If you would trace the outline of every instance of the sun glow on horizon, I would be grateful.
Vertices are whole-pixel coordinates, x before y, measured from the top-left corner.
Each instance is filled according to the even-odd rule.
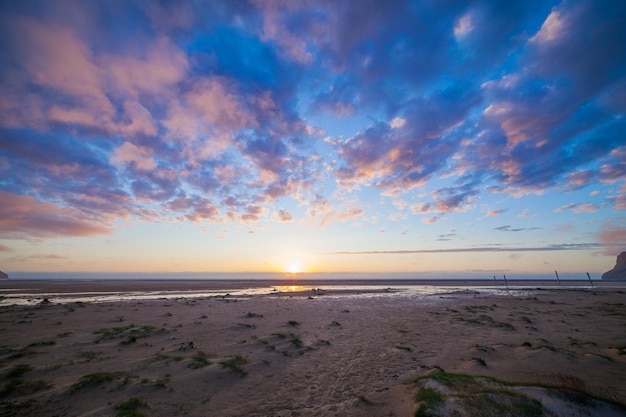
[[[289,263],[285,269],[285,271],[291,274],[298,274],[304,272],[302,267],[299,261]]]

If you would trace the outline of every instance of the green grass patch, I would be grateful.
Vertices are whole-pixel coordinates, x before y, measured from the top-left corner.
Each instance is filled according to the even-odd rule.
[[[30,343],[27,347],[28,348],[42,346],[51,346],[56,344],[56,342],[52,340],[47,340],[49,341],[42,341]]]
[[[189,368],[194,369],[198,369],[202,368],[211,364],[206,353],[202,351],[198,351],[191,359],[191,360],[187,365]]]
[[[421,387],[414,399],[419,405],[419,406],[415,413],[415,417],[428,417],[435,416],[430,411],[439,406],[445,399],[445,395],[434,389],[426,387]]]
[[[543,407],[540,402],[516,390],[523,387],[531,387],[549,390],[549,395],[557,396],[570,403],[580,406],[592,406],[594,400],[602,401],[626,410],[626,406],[610,398],[601,398],[586,392],[583,381],[578,378],[565,375],[560,378],[560,384],[554,384],[506,381],[483,375],[478,376],[466,374],[452,373],[441,371],[417,378],[412,382],[420,388],[415,396],[415,400],[419,405],[415,415],[420,417],[449,415],[462,415],[466,417],[503,416],[537,417],[546,415],[547,411]],[[436,389],[438,385],[432,386],[426,386],[429,380],[447,387],[443,389]],[[464,410],[461,414],[454,409]],[[445,400],[445,408],[440,404]],[[442,414],[444,409],[447,414]]]
[[[368,405],[373,405],[374,403],[363,395],[357,395],[357,400],[362,403]]]
[[[485,368],[487,366],[486,362],[482,358],[474,357],[470,359],[474,361]]]
[[[70,388],[70,392],[74,392],[85,389],[102,385],[111,382],[120,380],[124,378],[123,384],[127,382],[126,380],[128,376],[125,372],[117,371],[119,372],[98,372],[85,375],[80,378],[78,382],[74,383]]]
[[[16,364],[8,371],[7,376],[9,378],[18,378],[22,376],[26,373],[32,370],[34,368],[30,365],[26,364]]]
[[[248,359],[241,355],[231,355],[223,360],[218,362],[220,366],[236,374],[243,376],[247,375],[247,371],[240,366],[241,365],[248,363]]]
[[[140,398],[136,397],[129,397],[129,398],[119,403],[114,407],[116,411],[115,417],[145,417],[145,414],[140,411],[142,409],[147,408],[147,403]]]
[[[185,357],[181,355],[169,355],[158,353],[153,356],[152,361],[153,362],[165,362],[166,365],[169,365],[170,362],[179,362],[184,361]]]
[[[153,326],[148,325],[136,326],[132,324],[127,326],[121,326],[108,328],[104,328],[93,331],[92,333],[100,336],[95,342],[99,342],[103,340],[124,337],[133,337],[137,338],[142,337],[147,337],[152,334],[159,331],[164,331],[164,329],[160,330]]]
[[[4,397],[12,395],[24,395],[51,388],[52,384],[48,381],[40,380],[29,381],[18,378],[15,378],[10,380],[0,388],[0,397]]]

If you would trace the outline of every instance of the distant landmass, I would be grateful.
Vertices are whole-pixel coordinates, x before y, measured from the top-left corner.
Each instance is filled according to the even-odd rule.
[[[8,274],[4,273],[5,272],[0,271],[0,279],[9,279],[9,278]]]
[[[605,272],[602,276],[602,280],[626,280],[626,252],[621,252],[617,257],[616,264],[612,270]]]

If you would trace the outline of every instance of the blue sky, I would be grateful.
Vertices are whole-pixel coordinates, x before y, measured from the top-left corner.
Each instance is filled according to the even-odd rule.
[[[626,5],[620,1],[435,2],[419,1],[55,1],[30,1],[0,4],[0,269],[11,271],[322,271],[409,272],[414,271],[497,272],[602,272],[613,267],[615,255],[626,248]]]

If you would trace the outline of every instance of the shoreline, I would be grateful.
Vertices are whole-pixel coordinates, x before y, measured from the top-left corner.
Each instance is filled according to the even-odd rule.
[[[484,279],[328,279],[310,279],[295,277],[286,277],[282,279],[136,279],[129,280],[115,279],[82,280],[74,279],[12,279],[0,281],[0,294],[7,290],[24,289],[40,292],[128,291],[146,291],[225,290],[229,289],[238,290],[249,288],[278,287],[294,286],[305,287],[332,287],[337,286],[364,287],[368,286],[387,287],[427,286],[440,287],[488,287],[492,288],[521,287],[592,287],[591,283],[587,280],[562,280],[508,279],[505,283],[503,279],[492,280]],[[626,287],[626,281],[611,281],[593,280],[593,287],[607,287],[616,288]]]

